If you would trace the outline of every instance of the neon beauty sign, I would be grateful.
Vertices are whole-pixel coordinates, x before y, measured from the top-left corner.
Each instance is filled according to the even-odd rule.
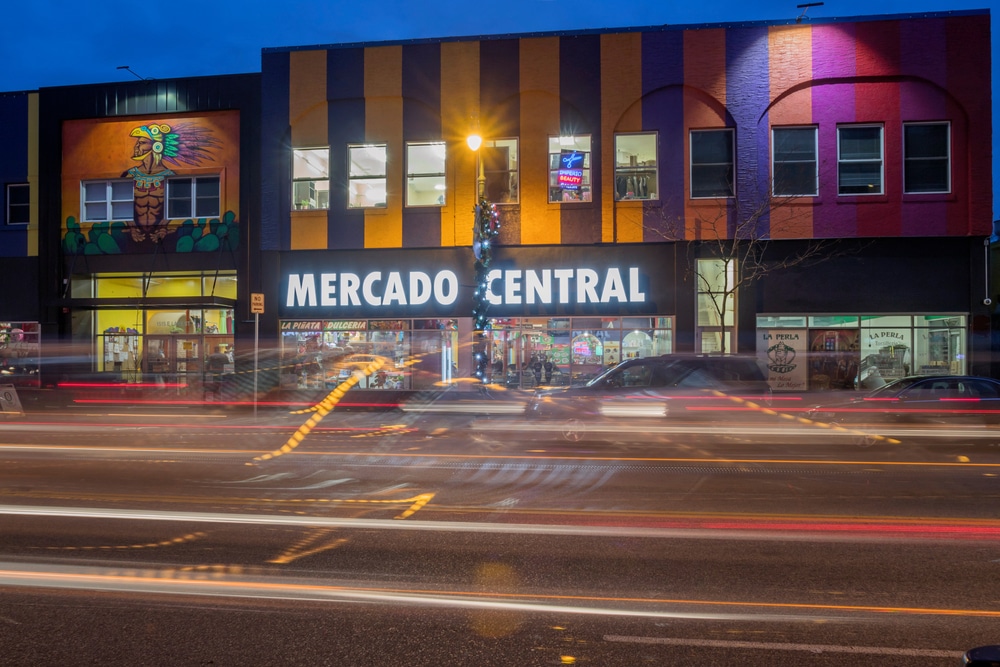
[[[558,186],[565,190],[579,190],[583,180],[583,176],[584,154],[574,151],[561,153],[560,160],[561,167],[558,172]]]

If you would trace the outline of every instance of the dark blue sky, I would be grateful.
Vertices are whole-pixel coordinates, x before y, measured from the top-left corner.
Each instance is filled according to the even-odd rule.
[[[259,71],[261,48],[407,39],[640,26],[793,19],[802,14],[801,0],[509,0],[482,3],[451,0],[283,0],[175,0],[159,3],[139,3],[114,0],[87,2],[64,0],[30,0],[7,3],[4,9],[5,29],[0,41],[0,91],[29,90],[49,86],[107,82],[136,78],[118,66],[127,65],[142,78],[166,78]],[[824,18],[977,9],[990,9],[993,23],[993,89],[998,90],[997,0],[828,0],[821,6],[807,8],[806,17]],[[994,104],[994,212],[1000,207],[997,183],[1000,170],[999,105]]]

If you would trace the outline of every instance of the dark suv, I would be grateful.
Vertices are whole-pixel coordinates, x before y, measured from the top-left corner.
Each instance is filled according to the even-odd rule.
[[[613,417],[654,417],[689,418],[720,417],[723,413],[752,411],[758,406],[771,404],[771,392],[765,372],[755,357],[730,355],[695,355],[676,354],[627,360],[607,370],[585,384],[562,389],[539,389],[526,408],[528,416],[578,419],[590,416]]]

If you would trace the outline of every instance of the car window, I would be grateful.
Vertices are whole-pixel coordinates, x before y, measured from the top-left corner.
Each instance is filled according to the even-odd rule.
[[[984,380],[967,380],[964,383],[970,392],[970,397],[976,397],[982,399],[997,399],[1000,395],[1000,391],[998,391],[998,385]]]
[[[717,381],[710,372],[703,368],[697,368],[679,380],[676,384],[677,387],[688,388],[695,388],[702,389],[716,387]]]
[[[622,369],[620,386],[633,387],[649,386],[653,374],[651,365],[645,364],[634,364]]]

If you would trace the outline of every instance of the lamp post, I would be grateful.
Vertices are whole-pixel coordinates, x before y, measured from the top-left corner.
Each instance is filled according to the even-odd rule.
[[[488,290],[487,277],[492,259],[493,240],[498,235],[500,226],[498,214],[495,205],[487,200],[485,190],[486,183],[483,160],[479,150],[483,143],[481,135],[473,134],[467,138],[467,144],[477,155],[477,202],[474,209],[475,219],[473,229],[473,250],[475,258],[475,279],[473,315],[474,332],[473,351],[475,365],[474,376],[484,383],[488,381],[486,370],[489,364],[489,333],[491,326],[486,314],[490,304],[486,298]]]

